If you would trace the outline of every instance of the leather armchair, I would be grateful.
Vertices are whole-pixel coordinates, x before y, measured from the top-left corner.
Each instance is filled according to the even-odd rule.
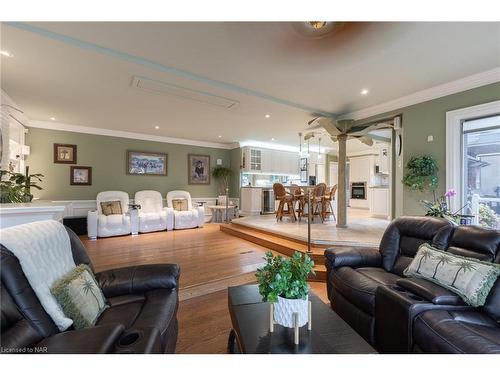
[[[136,192],[134,199],[134,203],[140,205],[141,207],[138,214],[139,224],[139,232],[143,233],[157,231],[172,230],[174,226],[174,209],[167,207],[163,207],[163,200],[161,195],[159,192],[150,190],[145,190]]]
[[[97,207],[97,211],[89,211],[87,216],[88,236],[89,238],[94,239],[98,237],[106,237],[124,235],[132,233],[131,218],[128,211],[129,202],[129,198],[127,193],[119,191],[106,191],[98,193],[96,199]],[[109,201],[121,201],[122,214],[118,215],[103,215],[101,205],[102,202],[106,202]],[[135,228],[133,233],[137,233],[137,228]]]
[[[183,199],[187,200],[188,209],[185,211],[174,211],[174,229],[183,229],[192,228],[203,227],[205,218],[204,215],[204,207],[193,207],[191,197],[189,192],[177,190],[168,192],[166,198],[168,207],[172,208],[173,206],[172,201],[175,199]]]
[[[60,332],[43,308],[25,276],[18,260],[11,251],[0,244],[1,308],[2,322],[0,336],[2,352],[24,353],[175,353],[178,328],[177,320],[179,267],[174,264],[158,264],[127,267],[99,272],[96,276],[110,307],[103,312],[94,327],[76,331],[71,328],[64,332]],[[76,265],[86,264],[93,269],[90,259],[80,239],[67,227],[73,258]]]

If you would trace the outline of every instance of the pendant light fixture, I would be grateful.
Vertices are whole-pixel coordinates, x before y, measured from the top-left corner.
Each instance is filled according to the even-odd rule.
[[[318,159],[319,161],[322,157],[321,152],[321,146],[320,148],[321,141],[321,137],[319,137],[318,148]]]

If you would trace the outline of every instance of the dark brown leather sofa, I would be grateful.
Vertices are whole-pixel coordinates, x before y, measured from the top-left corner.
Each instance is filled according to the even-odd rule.
[[[2,245],[1,250],[1,333],[0,344],[2,353],[174,353],[176,344],[178,328],[177,322],[179,266],[172,264],[158,264],[121,268],[96,273],[96,277],[110,306],[100,317],[95,327],[81,330],[69,330],[60,333],[54,323],[44,310],[24,274],[17,258],[6,248]],[[92,267],[91,262],[81,241],[71,230],[67,228],[71,243],[73,258],[77,265],[84,263]]]
[[[429,353],[500,353],[500,280],[495,284],[484,307],[479,309],[468,306],[455,294],[428,281],[414,278],[404,278],[403,273],[422,243],[426,242],[452,253],[498,263],[500,262],[500,232],[476,227],[456,227],[444,220],[426,217],[402,217],[393,221],[386,230],[378,248],[347,248],[329,249],[325,251],[328,295],[333,309],[359,333],[381,352],[392,353],[422,352]]]

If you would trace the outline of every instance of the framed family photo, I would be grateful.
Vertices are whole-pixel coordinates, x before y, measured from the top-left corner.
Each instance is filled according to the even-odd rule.
[[[73,185],[92,185],[92,167],[84,166],[71,166],[70,169],[70,184]]]
[[[168,155],[164,153],[139,152],[137,151],[127,151],[127,174],[132,175],[146,175],[167,176],[167,167]]]
[[[199,184],[210,185],[210,155],[204,155],[188,154],[188,184]]]
[[[77,146],[69,144],[54,144],[54,163],[73,164],[77,164]]]

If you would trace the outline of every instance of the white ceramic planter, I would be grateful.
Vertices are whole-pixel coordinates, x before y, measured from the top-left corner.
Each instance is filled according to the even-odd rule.
[[[274,305],[274,314],[273,312],[274,322],[282,326],[291,328],[295,327],[294,317],[294,313],[298,313],[298,327],[301,327],[308,323],[308,306],[309,304],[307,295],[306,299],[289,299],[278,297],[278,301]]]

